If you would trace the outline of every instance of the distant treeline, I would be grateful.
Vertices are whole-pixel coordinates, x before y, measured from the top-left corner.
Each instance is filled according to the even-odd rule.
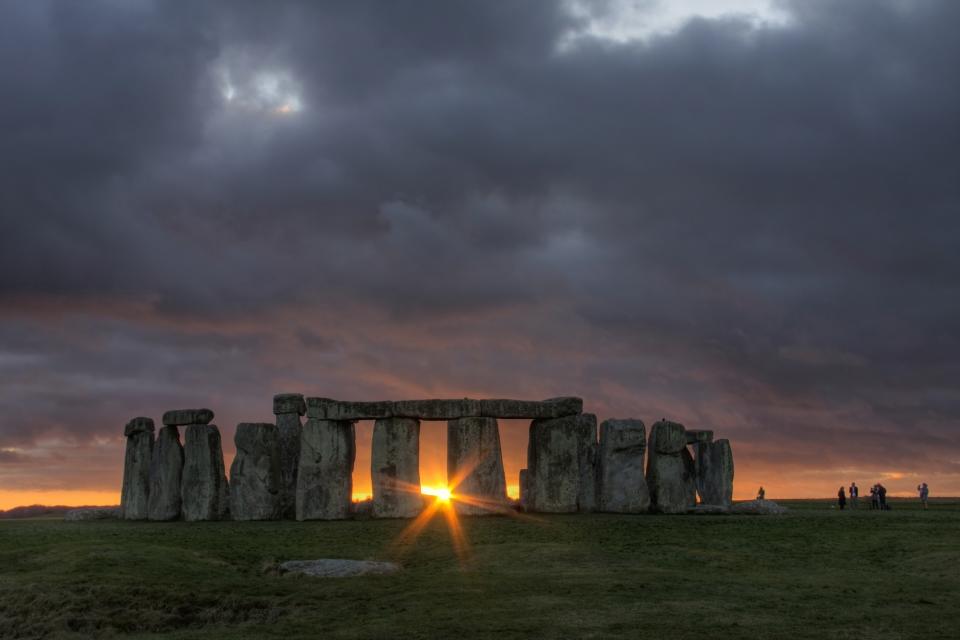
[[[0,519],[32,518],[48,516],[62,516],[68,511],[79,509],[102,508],[114,508],[116,505],[110,507],[84,506],[67,506],[57,505],[53,506],[43,505],[31,505],[29,506],[20,506],[4,511],[0,509]]]

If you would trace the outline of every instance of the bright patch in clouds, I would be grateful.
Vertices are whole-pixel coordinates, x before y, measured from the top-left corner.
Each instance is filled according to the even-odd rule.
[[[777,25],[782,26],[789,23],[790,15],[780,6],[771,0],[614,0],[599,4],[586,0],[569,0],[571,9],[575,14],[585,19],[587,23],[586,29],[574,36],[594,36],[620,42],[648,39],[653,36],[675,33],[693,18],[714,19],[728,17],[746,19],[755,26]]]
[[[265,70],[255,72],[246,77],[225,68],[218,71],[220,92],[226,106],[232,109],[278,115],[289,115],[301,111],[303,107],[299,83],[287,72],[280,70]]]

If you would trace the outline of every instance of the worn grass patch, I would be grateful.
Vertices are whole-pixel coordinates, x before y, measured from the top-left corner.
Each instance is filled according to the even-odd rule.
[[[396,545],[405,521],[226,523],[136,523],[105,521],[70,523],[50,519],[0,522],[0,638],[162,637],[167,638],[469,638],[473,637],[608,638],[959,638],[960,628],[960,503],[940,500],[926,513],[908,501],[896,501],[892,512],[838,512],[825,502],[787,502],[793,512],[785,517],[663,516],[617,516],[607,515],[461,519],[468,544],[466,554],[455,554],[444,520],[438,516],[413,543]],[[401,574],[340,579],[314,579],[275,572],[278,561],[323,557],[393,560],[405,565]]]

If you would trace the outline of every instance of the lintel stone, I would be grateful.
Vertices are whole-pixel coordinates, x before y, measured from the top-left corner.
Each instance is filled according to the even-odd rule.
[[[306,411],[306,405],[302,394],[290,393],[278,394],[273,396],[273,413],[276,415],[295,413],[301,416],[305,415]]]
[[[550,419],[582,413],[582,399],[574,397],[555,398],[542,401],[529,401],[502,399],[475,400],[470,398],[363,402],[343,401],[315,397],[306,399],[307,413],[308,418],[331,420],[372,420],[399,417],[427,420],[454,420],[466,417],[484,417],[508,419]]]
[[[162,421],[165,426],[176,426],[199,425],[209,424],[214,419],[214,414],[212,410],[204,408],[202,409],[183,409],[167,411],[163,414]]]

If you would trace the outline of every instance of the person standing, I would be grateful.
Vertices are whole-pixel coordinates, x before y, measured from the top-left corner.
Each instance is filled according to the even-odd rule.
[[[929,491],[927,483],[925,482],[918,486],[918,490],[923,510],[928,510],[928,503]]]
[[[887,490],[883,485],[878,483],[877,487],[879,499],[879,508],[882,510],[889,510],[886,500],[886,496]]]
[[[846,498],[844,486],[840,486],[838,493],[838,503],[840,510],[844,510],[846,503]]]
[[[757,500],[761,501],[765,499],[765,491],[763,487],[761,486],[758,491],[757,498]]]
[[[849,491],[850,505],[851,509],[858,509],[858,502],[859,490],[855,482],[852,482],[850,486]]]
[[[871,488],[870,492],[871,496],[871,509],[876,510],[880,508],[879,498],[878,485],[874,484]]]

